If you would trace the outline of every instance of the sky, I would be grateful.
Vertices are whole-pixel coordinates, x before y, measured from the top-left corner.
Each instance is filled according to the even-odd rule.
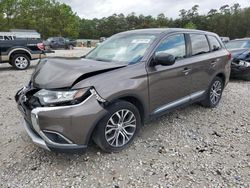
[[[240,3],[241,7],[245,7],[250,6],[250,0],[57,0],[60,2],[66,3],[72,7],[73,11],[77,13],[81,18],[91,19],[96,18],[100,18],[109,16],[115,13],[117,14],[122,13],[125,15],[127,15],[132,12],[135,12],[138,16],[139,14],[156,16],[161,13],[164,13],[166,17],[173,18],[177,18],[179,15],[179,10],[184,9],[190,9],[194,5],[199,5],[199,14],[207,13],[211,9],[219,9],[223,5],[227,4],[231,6],[235,3]]]

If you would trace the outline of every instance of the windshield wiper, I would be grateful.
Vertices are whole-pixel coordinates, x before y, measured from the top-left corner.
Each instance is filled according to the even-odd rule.
[[[94,58],[93,60],[104,62],[111,62],[111,60],[99,58]]]

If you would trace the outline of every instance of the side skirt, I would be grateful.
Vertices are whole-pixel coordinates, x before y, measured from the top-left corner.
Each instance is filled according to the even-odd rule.
[[[206,91],[199,91],[187,96],[172,102],[162,106],[158,108],[150,115],[150,119],[161,116],[169,112],[178,108],[187,106],[194,103],[202,101],[205,97]]]

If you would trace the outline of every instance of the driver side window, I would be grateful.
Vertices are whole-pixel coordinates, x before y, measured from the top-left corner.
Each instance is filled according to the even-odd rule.
[[[186,48],[184,34],[177,34],[166,38],[166,39],[163,40],[156,50],[155,54],[161,53],[165,53],[170,54],[176,57],[176,59],[178,59],[186,57]]]

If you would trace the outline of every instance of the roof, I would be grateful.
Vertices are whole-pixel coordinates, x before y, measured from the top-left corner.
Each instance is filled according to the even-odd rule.
[[[10,29],[10,32],[30,32],[35,33],[33,32],[38,33],[36,30],[32,30],[20,29]]]
[[[174,32],[190,32],[201,33],[212,34],[216,34],[211,32],[206,31],[191,29],[175,28],[150,28],[148,29],[141,29],[131,30],[123,32],[122,33],[122,34],[131,33],[141,33],[156,34],[160,34]]]

